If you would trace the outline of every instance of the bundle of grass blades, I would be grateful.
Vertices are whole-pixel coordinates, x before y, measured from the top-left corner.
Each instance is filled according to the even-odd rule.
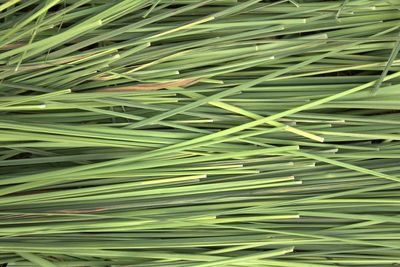
[[[85,266],[196,267],[232,266],[279,267],[393,266],[400,263],[400,59],[396,59],[400,46],[400,6],[398,0],[304,1],[218,0],[0,0],[0,266],[49,267]]]

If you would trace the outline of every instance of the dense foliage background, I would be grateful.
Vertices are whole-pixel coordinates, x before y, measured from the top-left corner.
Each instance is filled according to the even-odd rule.
[[[396,58],[400,45],[400,4],[395,0],[308,1],[214,0],[65,0],[2,0],[0,6],[0,266],[138,266],[143,267],[280,266],[284,267],[393,266],[400,260],[400,164],[400,59]]]

